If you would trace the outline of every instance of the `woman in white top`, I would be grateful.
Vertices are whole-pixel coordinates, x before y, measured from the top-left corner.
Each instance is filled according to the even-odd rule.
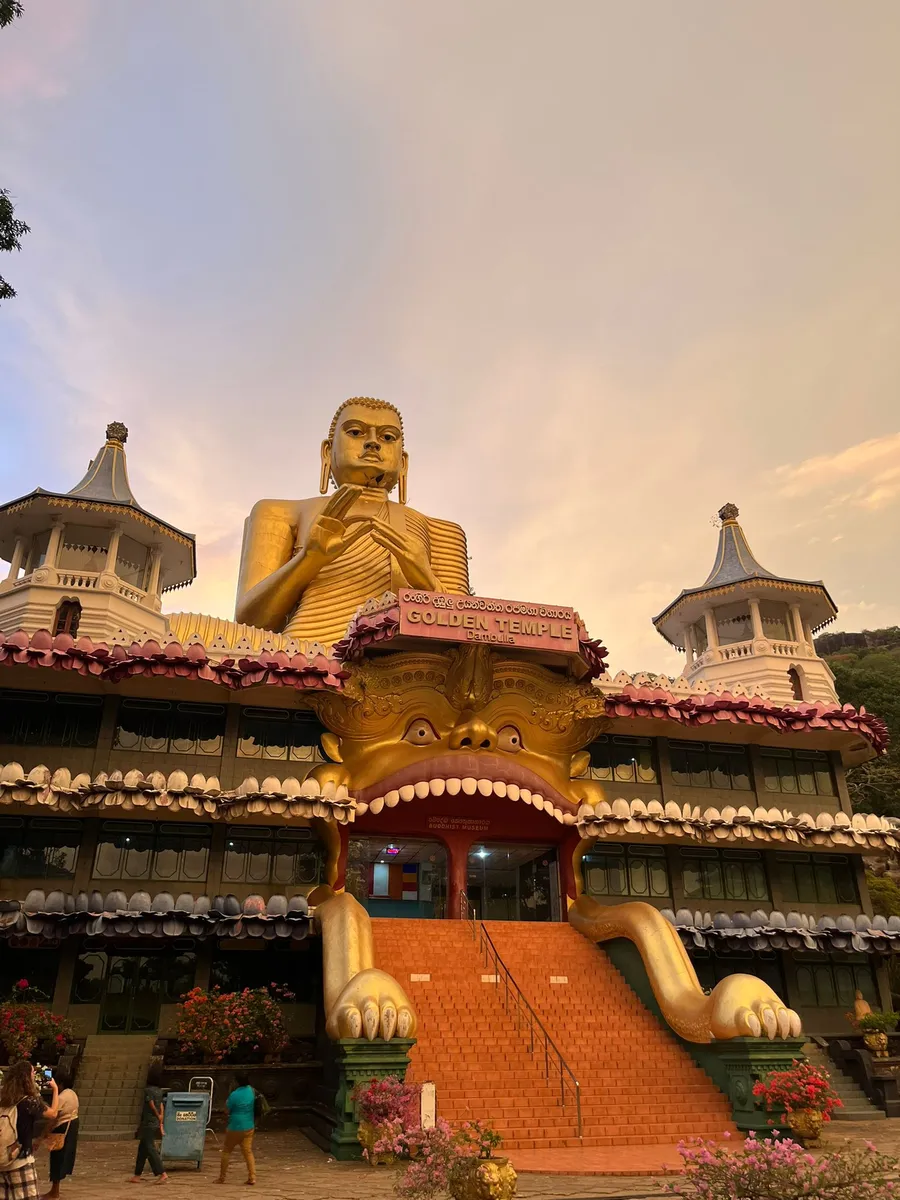
[[[55,1068],[53,1074],[59,1091],[55,1107],[55,1120],[46,1135],[48,1139],[63,1137],[64,1141],[60,1149],[51,1149],[49,1157],[49,1172],[51,1187],[41,1200],[58,1200],[61,1181],[73,1173],[77,1148],[79,1117],[79,1103],[77,1093],[73,1090],[71,1074],[64,1068]]]

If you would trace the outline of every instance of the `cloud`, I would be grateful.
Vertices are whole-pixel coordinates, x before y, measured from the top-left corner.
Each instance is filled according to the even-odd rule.
[[[794,465],[789,464],[775,468],[774,478],[781,495],[787,498],[803,497],[818,492],[831,492],[829,503],[833,505],[849,504],[875,511],[890,505],[900,496],[900,432],[873,438],[834,453],[815,456]]]
[[[70,73],[88,31],[90,0],[66,0],[65,4],[27,3],[23,15],[0,33],[0,98],[8,107],[36,100],[46,101],[58,99],[67,93]]]

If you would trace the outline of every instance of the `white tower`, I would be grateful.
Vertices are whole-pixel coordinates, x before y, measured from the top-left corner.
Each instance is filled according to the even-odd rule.
[[[0,556],[11,564],[7,575],[0,585],[0,632],[49,630],[53,634],[88,635],[92,640],[164,638],[168,631],[161,610],[162,592],[191,583],[195,575],[195,539],[143,510],[134,498],[128,480],[124,446],[128,431],[121,422],[113,422],[107,427],[106,440],[81,481],[67,494],[40,489],[0,506]]]
[[[716,559],[707,580],[699,587],[685,590],[654,619],[654,625],[664,638],[686,654],[685,677],[693,683],[701,679],[710,684],[756,686],[773,700],[787,703],[837,700],[832,671],[814,650],[813,635],[836,616],[838,610],[821,580],[812,582],[782,578],[764,569],[754,557],[738,520],[738,508],[728,503],[719,512],[721,523]]]

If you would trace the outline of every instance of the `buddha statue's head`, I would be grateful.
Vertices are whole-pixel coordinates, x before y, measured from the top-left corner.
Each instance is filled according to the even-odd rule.
[[[344,402],[334,415],[328,436],[322,443],[321,458],[320,493],[325,494],[332,479],[337,485],[351,484],[377,488],[390,492],[399,484],[400,503],[406,503],[408,457],[403,448],[402,417],[394,406],[384,401],[368,398],[353,398]]]

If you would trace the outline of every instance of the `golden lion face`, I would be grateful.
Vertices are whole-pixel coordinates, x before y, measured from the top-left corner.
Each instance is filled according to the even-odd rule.
[[[603,699],[589,684],[578,684],[547,669],[523,661],[505,658],[485,647],[466,647],[437,654],[396,653],[369,660],[354,670],[345,695],[315,699],[319,715],[333,734],[322,739],[327,752],[346,767],[350,786],[363,812],[430,795],[481,794],[521,799],[569,824],[574,823],[580,788],[572,780],[585,771],[588,759],[582,749],[602,728]]]

